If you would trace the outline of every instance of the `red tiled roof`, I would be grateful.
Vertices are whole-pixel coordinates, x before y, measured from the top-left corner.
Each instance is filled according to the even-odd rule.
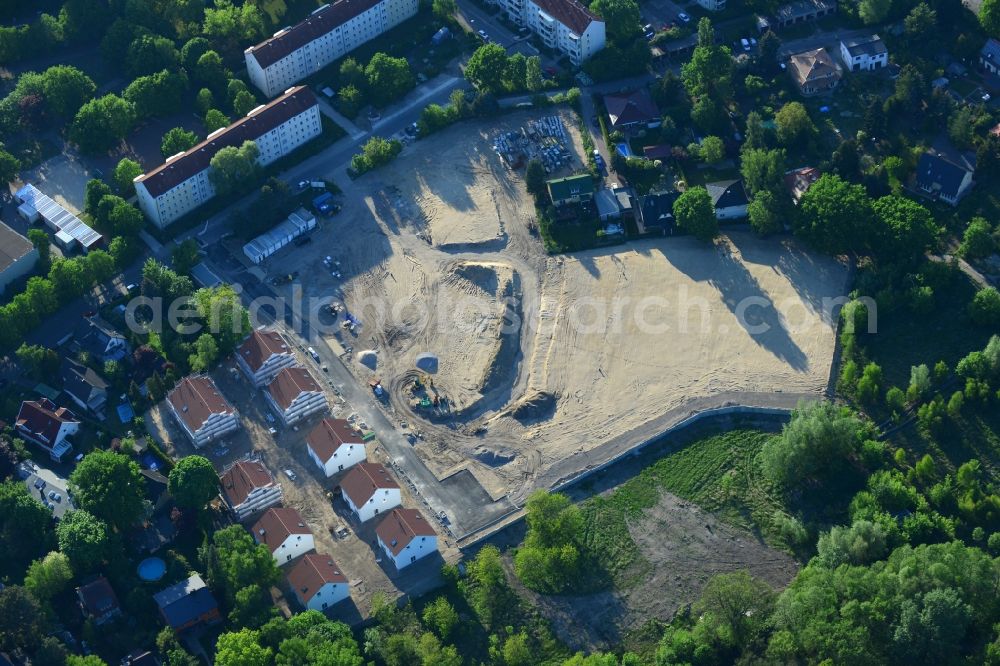
[[[586,30],[591,22],[601,20],[585,6],[576,0],[531,0],[534,4],[578,35],[582,35]]]
[[[290,350],[286,342],[277,331],[259,331],[255,330],[240,347],[238,351],[239,355],[254,373],[269,359],[275,354],[291,354]]]
[[[290,535],[313,535],[312,530],[304,522],[297,510],[290,508],[269,508],[254,525],[252,529],[253,536],[258,543],[266,544],[272,553],[280,547]]]
[[[248,49],[261,67],[266,68],[312,41],[319,38],[366,11],[376,6],[382,0],[339,0],[319,10],[301,22],[276,34],[270,38]]]
[[[344,492],[358,508],[365,503],[380,489],[396,489],[401,488],[393,477],[388,473],[383,465],[369,462],[362,462],[353,467],[341,482],[341,487]]]
[[[211,415],[229,413],[236,411],[221,394],[210,377],[203,375],[184,377],[169,394],[167,398],[176,412],[185,422],[192,431],[197,431],[202,427]]]
[[[44,398],[39,401],[23,401],[15,423],[16,427],[21,428],[32,435],[50,444],[54,442],[62,424],[70,422],[79,422],[76,416],[69,410],[63,407],[58,407],[48,399]]]
[[[436,532],[417,509],[395,508],[380,522],[376,529],[376,533],[384,545],[389,548],[393,555],[398,555],[416,536],[436,536]]]
[[[327,461],[331,459],[340,446],[347,444],[354,444],[363,445],[363,441],[346,420],[326,417],[315,426],[306,437],[307,444],[320,460]]]
[[[322,390],[307,370],[302,367],[286,367],[278,373],[268,386],[267,389],[274,400],[283,410],[288,409],[297,398],[304,392],[318,392]]]
[[[304,556],[292,567],[287,576],[290,587],[296,592],[303,601],[308,602],[326,583],[345,584],[349,581],[330,556],[318,553],[312,553]]]
[[[139,177],[135,182],[141,182],[154,198],[166,192],[209,167],[211,160],[220,149],[231,146],[239,147],[244,141],[257,139],[273,129],[317,104],[314,94],[305,86],[297,86],[248,116],[238,120],[223,130],[211,136],[186,152]]]
[[[238,506],[245,501],[253,490],[274,485],[274,478],[271,474],[261,463],[252,461],[239,461],[223,473],[220,479],[223,491],[231,506]]]

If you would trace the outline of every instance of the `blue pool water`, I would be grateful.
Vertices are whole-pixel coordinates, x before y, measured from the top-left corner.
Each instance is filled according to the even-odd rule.
[[[140,578],[145,581],[156,581],[162,578],[166,570],[166,564],[161,558],[152,557],[144,560],[138,565],[137,572]]]

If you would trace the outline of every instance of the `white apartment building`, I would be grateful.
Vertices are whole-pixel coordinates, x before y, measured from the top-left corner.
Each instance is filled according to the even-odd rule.
[[[348,580],[330,556],[318,553],[312,553],[306,555],[292,567],[287,576],[288,583],[300,603],[308,610],[324,611],[329,607],[349,597],[349,589]]]
[[[286,27],[263,42],[245,50],[245,61],[251,82],[269,98],[320,70],[364,43],[380,35],[416,14],[418,7],[418,0],[339,0],[315,10],[308,18],[292,27]]]
[[[196,448],[201,448],[212,441],[238,429],[240,425],[238,412],[221,394],[210,377],[203,375],[184,377],[168,395],[167,402],[171,411]]]
[[[258,165],[265,166],[288,154],[303,144],[321,134],[322,128],[319,106],[315,97],[309,89],[302,86],[288,89],[285,94],[267,104],[257,107],[228,127],[217,130],[200,143],[189,150],[170,157],[159,167],[134,179],[139,206],[155,225],[162,228],[214,197],[215,191],[209,177],[211,159],[222,148],[232,146],[238,147],[248,140],[254,141],[259,149]]]
[[[276,482],[272,474],[260,462],[251,460],[240,460],[225,470],[220,477],[223,499],[239,521],[255,513],[266,509],[280,503],[283,497],[281,485]]]
[[[282,369],[295,365],[295,357],[288,344],[278,332],[255,330],[241,345],[236,353],[237,363],[253,384],[258,388],[268,385]]]
[[[279,566],[315,549],[313,532],[294,508],[269,508],[252,528],[252,534],[257,543],[266,545]]]
[[[421,559],[437,551],[437,534],[418,509],[395,508],[379,524],[376,529],[377,541],[385,554],[393,563],[398,571]]]
[[[378,515],[401,505],[401,494],[400,487],[393,477],[389,475],[384,466],[376,463],[363,462],[358,464],[351,469],[341,482],[341,489],[345,501],[361,522],[365,522]]]
[[[282,369],[268,386],[265,395],[273,408],[278,414],[285,425],[289,426],[311,415],[326,410],[328,406],[325,393],[305,368],[298,366]]]
[[[349,422],[343,419],[325,418],[310,431],[306,438],[307,454],[324,473],[327,478],[367,459],[365,445],[360,435],[350,426]]]
[[[522,27],[527,28],[540,37],[545,45],[566,54],[574,65],[578,65],[605,47],[606,34],[604,21],[593,14],[587,7],[577,0],[500,0],[501,5],[510,19]]]

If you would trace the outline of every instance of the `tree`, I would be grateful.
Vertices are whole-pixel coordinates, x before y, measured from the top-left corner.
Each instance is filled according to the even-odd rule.
[[[673,213],[679,227],[702,241],[711,241],[718,233],[718,223],[710,195],[704,187],[693,187],[684,192],[673,204]]]
[[[278,613],[273,604],[269,590],[255,584],[251,584],[236,591],[232,609],[229,615],[230,622],[235,626],[240,627],[259,628]]]
[[[135,111],[130,103],[115,95],[110,94],[88,102],[81,107],[70,128],[70,137],[84,152],[91,153],[105,152],[124,139],[131,129],[135,121]]]
[[[20,171],[21,165],[20,161],[8,152],[4,150],[0,149],[0,183],[6,184],[16,179]]]
[[[833,254],[859,250],[865,246],[873,213],[872,204],[863,186],[849,183],[836,175],[824,174],[803,194],[800,203],[800,213],[796,218],[796,233],[817,249]]]
[[[339,79],[342,86],[352,85],[364,92],[368,82],[364,69],[353,57],[347,57],[342,61],[339,72]]]
[[[222,95],[226,88],[227,82],[230,78],[230,73],[226,68],[220,55],[216,51],[210,50],[200,56],[194,69],[193,78],[200,84],[211,90],[214,95]]]
[[[60,356],[53,350],[40,345],[29,345],[23,342],[15,353],[19,363],[34,378],[41,380],[47,377],[51,377],[59,372]]]
[[[400,98],[415,85],[414,78],[406,58],[394,58],[380,52],[372,57],[365,69],[365,73],[367,84],[373,103],[377,106],[384,106],[393,101]]]
[[[840,467],[847,457],[857,450],[862,438],[863,425],[851,411],[825,402],[801,403],[793,414],[790,422],[784,426],[781,435],[770,440],[765,444],[762,454],[765,473],[774,481],[787,487],[804,483],[808,479],[829,475]]]
[[[54,597],[65,589],[73,578],[73,573],[69,559],[65,554],[53,551],[49,553],[42,559],[34,561],[29,567],[25,576],[24,584],[26,589],[37,599],[44,602],[50,602]]]
[[[101,658],[95,655],[89,655],[83,656],[71,654],[67,657],[66,666],[108,666],[108,664]]]
[[[546,174],[542,162],[537,159],[531,159],[527,164],[525,174],[526,190],[535,197],[536,201],[541,201],[545,196],[547,192],[546,183]]]
[[[93,216],[96,214],[99,205],[104,196],[112,194],[110,187],[104,181],[97,179],[92,179],[87,182],[85,190],[85,202],[84,211]]]
[[[722,139],[716,136],[707,136],[702,141],[700,148],[700,155],[702,160],[710,165],[722,161],[725,157],[725,149]]]
[[[543,77],[542,73],[541,60],[539,56],[531,56],[527,59],[525,71],[525,86],[529,92],[537,92],[541,90],[543,86]]]
[[[874,241],[876,253],[887,258],[905,262],[912,262],[922,257],[926,249],[935,240],[938,229],[929,210],[911,199],[894,195],[890,195],[876,200],[873,205],[875,219],[882,223],[876,232]]]
[[[776,130],[779,142],[787,147],[798,147],[809,141],[815,135],[817,131],[804,105],[799,102],[788,102],[775,115]]]
[[[258,105],[257,100],[251,92],[245,90],[238,92],[232,102],[233,112],[237,117],[244,117]]]
[[[237,524],[218,531],[213,535],[211,543],[201,548],[199,552],[205,564],[210,585],[222,592],[231,606],[235,603],[237,591],[252,585],[258,585],[265,589],[276,583],[280,577],[280,573],[268,547],[263,544],[257,544],[249,533]]]
[[[41,93],[48,111],[57,117],[68,118],[74,116],[84,103],[92,99],[96,91],[96,85],[92,79],[80,70],[74,67],[66,65],[56,65],[45,70],[41,76]]]
[[[183,46],[180,51],[181,64],[189,71],[193,71],[197,65],[199,58],[211,49],[211,43],[203,37],[198,36],[188,40]]]
[[[217,109],[210,109],[205,113],[204,124],[207,132],[211,133],[218,129],[226,127],[230,124],[230,118]]]
[[[918,45],[926,44],[936,38],[937,14],[926,2],[919,2],[907,15],[904,20],[904,31],[911,44]]]
[[[27,236],[38,253],[39,259],[43,267],[47,269],[50,263],[50,239],[47,233],[40,229],[35,228],[28,230]]]
[[[995,38],[1000,38],[1000,0],[984,0],[981,5],[979,15],[979,21],[985,31],[991,36]]]
[[[8,586],[0,591],[0,649],[7,651],[18,649],[32,650],[40,644],[47,628],[46,616],[38,602],[23,586]]]
[[[340,111],[348,118],[353,118],[357,116],[361,109],[364,103],[364,99],[360,90],[352,83],[341,88],[338,92],[337,100]]]
[[[163,70],[154,74],[139,77],[132,81],[123,93],[123,98],[133,104],[137,117],[144,118],[168,115],[179,112],[185,94],[188,88],[188,77],[182,72],[174,72],[167,70]]]
[[[201,261],[199,245],[194,239],[189,238],[176,245],[171,251],[171,263],[175,272],[181,275],[186,275],[190,274],[192,268]]]
[[[690,60],[682,66],[681,75],[686,89],[691,97],[698,97],[709,94],[719,100],[728,100],[732,95],[732,81],[733,63],[730,50],[724,46],[714,45],[714,32],[709,18],[702,18],[698,25],[698,44],[695,48]]]
[[[590,10],[605,20],[608,39],[617,44],[624,45],[637,36],[641,31],[641,21],[639,5],[633,0],[594,0],[590,6]]]
[[[578,508],[564,495],[538,491],[530,496],[526,505],[526,519],[528,530],[524,543],[515,556],[515,570],[519,578],[531,589],[552,593],[561,592],[580,584],[581,553],[576,537],[582,529],[583,519]]]
[[[238,52],[241,43],[258,41],[266,32],[264,14],[256,5],[248,3],[237,6],[230,0],[216,0],[213,7],[206,7],[204,14],[203,33],[213,44],[220,45],[221,50],[231,56]]]
[[[198,143],[198,136],[192,132],[180,127],[176,127],[169,130],[163,137],[161,145],[161,154],[166,158],[188,150],[193,147]]]
[[[211,499],[217,495],[218,477],[211,462],[202,456],[192,455],[181,459],[170,472],[168,490],[179,506],[192,509],[199,509],[204,507]]]
[[[157,35],[146,33],[138,36],[129,46],[126,61],[126,68],[130,76],[134,78],[164,70],[173,71],[179,66],[179,53],[170,39]]]
[[[425,625],[431,628],[442,640],[446,640],[451,633],[452,629],[458,624],[459,617],[456,611],[444,596],[439,596],[424,608],[422,619]]]
[[[131,196],[135,192],[133,180],[144,173],[142,167],[135,161],[128,158],[122,158],[116,166],[113,172],[113,178],[118,188],[119,192],[126,196]]]
[[[995,328],[1000,327],[1000,292],[994,287],[991,286],[980,289],[975,295],[969,307],[969,313],[974,322],[979,325]]]
[[[784,183],[784,175],[786,171],[786,158],[784,150],[750,149],[744,149],[741,158],[741,172],[747,190],[754,196],[761,192],[769,192],[775,195],[785,196]]]
[[[958,252],[963,256],[971,258],[982,258],[988,256],[994,252],[996,243],[993,237],[990,223],[981,217],[974,217],[970,222],[963,235],[963,241]]]
[[[351,168],[358,173],[364,173],[372,169],[390,163],[402,150],[402,143],[395,139],[387,140],[381,137],[373,136],[363,145],[361,153],[352,157]]]
[[[863,22],[867,25],[870,25],[882,22],[888,14],[892,4],[890,0],[861,0],[858,5],[858,13]]]
[[[259,150],[253,141],[247,139],[238,149],[234,146],[228,146],[221,149],[213,156],[210,162],[212,169],[209,173],[209,178],[218,194],[222,195],[248,187],[256,178],[259,170],[257,159],[259,155]]]
[[[260,646],[258,632],[248,629],[241,629],[240,631],[224,633],[219,636],[216,646],[215,666],[271,666],[273,654],[271,648]]]
[[[56,527],[59,550],[67,556],[75,571],[81,574],[93,571],[110,555],[110,533],[106,523],[84,510],[74,510],[65,514]]]
[[[0,556],[5,561],[24,562],[42,555],[48,551],[53,542],[52,520],[49,511],[36,499],[30,496],[25,486],[21,482],[9,481],[0,483]]]
[[[70,475],[70,486],[78,507],[121,529],[129,527],[142,516],[145,510],[145,500],[143,479],[138,465],[126,456],[108,451],[93,451],[86,455]]]
[[[736,646],[740,649],[745,648],[766,625],[771,614],[776,596],[774,592],[766,582],[752,578],[746,570],[716,575],[707,584],[697,605],[700,612],[704,614],[706,621],[717,630],[731,635]]]
[[[453,0],[433,0],[432,6],[432,10],[435,17],[442,21],[447,21],[457,12],[457,3]]]
[[[141,212],[135,207],[120,198],[109,201],[110,209],[106,216],[106,221],[116,235],[128,237],[137,236],[144,226],[144,219]],[[102,198],[102,207],[104,202]]]
[[[748,214],[749,222],[754,231],[763,236],[768,235],[782,231],[784,223],[780,211],[784,208],[778,204],[777,197],[770,191],[765,190],[756,194],[748,206]]]
[[[467,64],[464,77],[480,89],[494,93],[502,92],[507,65],[508,56],[506,50],[497,43],[487,43],[479,47],[470,58]]]

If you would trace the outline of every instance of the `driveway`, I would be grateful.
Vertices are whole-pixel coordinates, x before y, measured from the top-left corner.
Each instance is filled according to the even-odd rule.
[[[54,471],[41,466],[31,460],[26,460],[18,465],[18,476],[23,479],[29,494],[37,499],[50,508],[54,517],[60,519],[67,512],[75,509],[68,492],[68,480],[62,477]],[[58,501],[50,497],[51,494],[60,497]]]

